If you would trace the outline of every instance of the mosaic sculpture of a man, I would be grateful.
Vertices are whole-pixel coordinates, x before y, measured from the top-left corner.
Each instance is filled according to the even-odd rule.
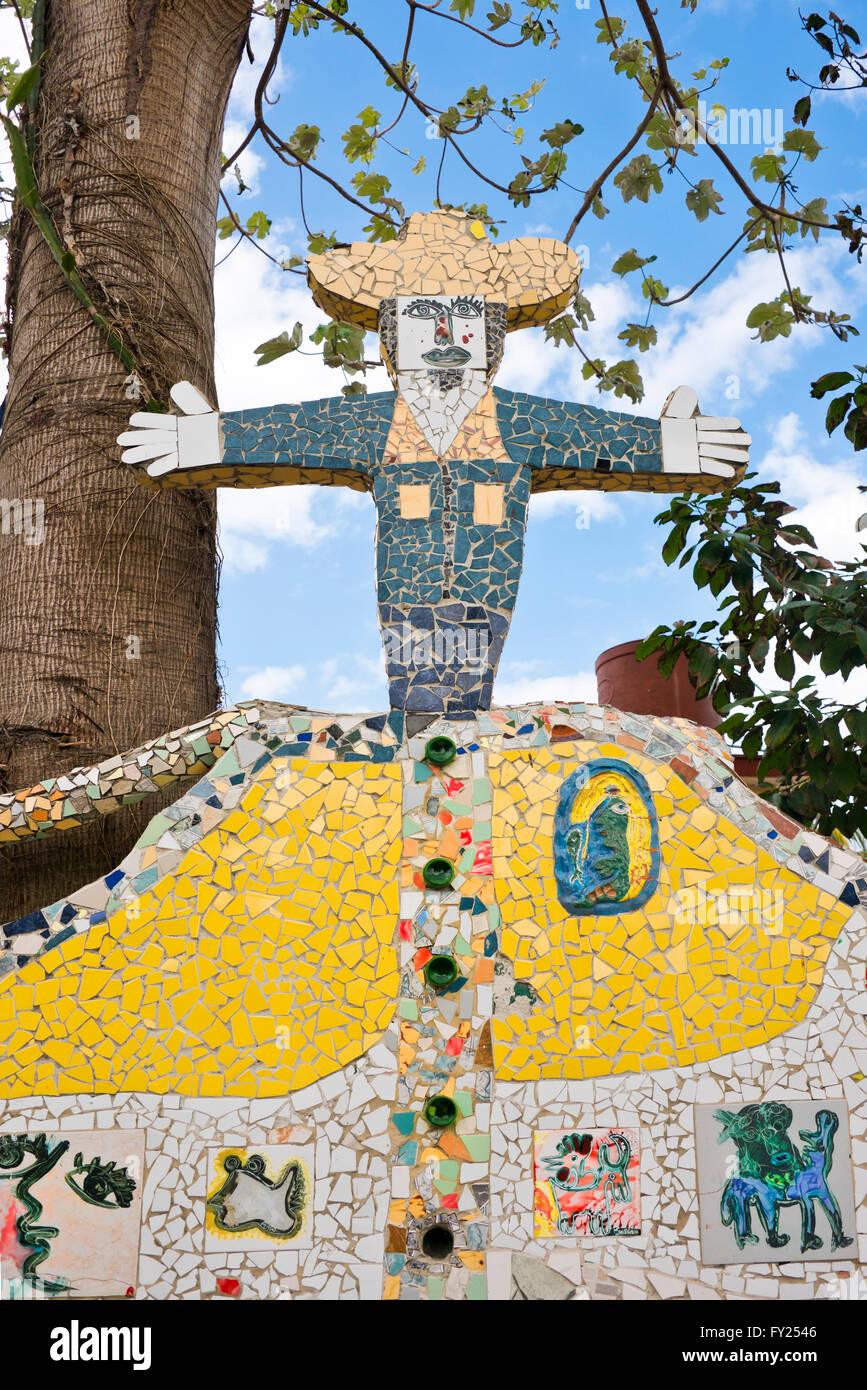
[[[308,279],[315,302],[331,317],[379,332],[382,357],[396,391],[219,414],[189,382],[172,388],[177,415],[134,414],[120,441],[124,459],[164,485],[261,487],[297,483],[338,484],[372,492],[377,510],[377,595],[392,708],[458,717],[491,704],[493,681],[518,593],[530,493],[555,489],[706,491],[719,489],[744,473],[750,440],[735,419],[701,417],[694,392],[682,386],[668,397],[659,420],[493,388],[508,331],[545,324],[567,308],[578,286],[581,264],[572,249],[552,239],[524,238],[497,245],[463,212],[412,214],[395,240],[382,244],[358,243],[308,258]]]

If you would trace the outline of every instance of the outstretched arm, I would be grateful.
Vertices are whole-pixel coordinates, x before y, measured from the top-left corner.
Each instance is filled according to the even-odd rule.
[[[577,488],[600,490],[687,491],[705,492],[719,490],[742,478],[748,462],[750,438],[733,418],[701,417],[695,391],[681,386],[668,397],[659,420],[609,411],[594,406],[551,400],[496,389],[498,422],[509,456],[532,467],[532,491]]]
[[[130,428],[119,436],[123,461],[139,468],[163,485],[214,487],[222,486],[261,487],[298,483],[342,483],[364,490],[384,447],[393,412],[393,393],[354,398],[336,398],[219,414],[192,384],[184,381],[172,387],[171,396],[175,410],[170,414],[138,412],[131,417]]]

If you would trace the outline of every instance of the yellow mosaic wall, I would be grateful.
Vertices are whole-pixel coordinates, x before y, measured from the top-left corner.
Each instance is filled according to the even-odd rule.
[[[128,1091],[254,1097],[286,1094],[322,1078],[362,1055],[389,1026],[400,991],[395,946],[401,854],[401,764],[318,762],[313,746],[309,758],[273,762],[260,771],[240,803],[132,908],[75,936],[0,980],[0,1097]],[[666,766],[614,744],[580,741],[545,748],[488,754],[493,806],[493,875],[477,891],[481,900],[496,899],[502,919],[501,961],[515,976],[491,1022],[495,1071],[502,1080],[578,1078],[691,1064],[769,1041],[802,1020],[821,981],[828,954],[851,909],[787,870]],[[618,915],[573,917],[559,905],[553,867],[553,820],[564,778],[598,756],[620,759],[643,772],[655,801],[660,835],[660,885],[644,908]],[[739,888],[778,897],[779,914],[719,914],[712,901]],[[700,913],[682,911],[684,891],[708,895]]]
[[[496,1075],[503,1080],[579,1078],[692,1064],[769,1041],[802,1020],[822,979],[826,958],[851,910],[781,866],[730,821],[710,807],[668,768],[611,744],[580,741],[549,749],[491,754],[494,877],[503,921],[502,954],[513,963],[516,984],[530,986],[536,997],[527,1018],[516,1010],[492,1019]],[[553,866],[553,819],[563,780],[591,757],[618,758],[641,770],[649,784],[659,819],[661,861],[658,890],[642,909],[613,916],[570,916],[559,904]],[[747,922],[716,912],[712,902],[701,911],[703,922],[678,909],[684,890],[703,890],[709,899],[747,885],[769,894],[779,890],[781,910],[747,912]]]
[[[372,1046],[391,1019],[399,988],[393,939],[398,907],[397,868],[400,858],[400,768],[393,765],[287,760],[264,767],[236,810],[187,854],[177,869],[138,900],[136,915],[120,912],[0,980],[0,1097],[142,1090],[208,1096],[273,1096],[296,1090],[345,1066]]]

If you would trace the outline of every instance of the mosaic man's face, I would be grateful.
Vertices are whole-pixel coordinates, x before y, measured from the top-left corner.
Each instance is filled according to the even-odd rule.
[[[441,370],[469,368],[486,369],[487,360],[484,298],[467,294],[451,296],[397,296],[397,371],[431,368]]]
[[[500,364],[507,326],[506,304],[487,300],[481,294],[416,294],[400,294],[379,303],[379,328],[382,357],[392,381],[431,448],[440,456],[453,444],[464,421],[481,402]]]

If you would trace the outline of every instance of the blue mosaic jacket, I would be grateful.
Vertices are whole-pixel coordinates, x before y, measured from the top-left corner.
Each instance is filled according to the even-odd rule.
[[[530,492],[559,488],[640,487],[635,475],[662,473],[659,421],[495,388],[498,426],[510,463],[474,458],[442,465],[434,460],[409,463],[390,460],[384,455],[396,399],[395,391],[354,398],[335,398],[222,414],[225,466],[282,464],[304,470],[303,482],[348,482],[354,473],[373,494],[378,513],[377,566],[378,602],[399,605],[436,603],[446,596],[508,612],[514,607],[521,570]],[[475,523],[475,485],[497,483],[504,487],[503,520],[492,524]],[[399,491],[402,484],[426,484],[431,504],[426,518],[402,516]]]

